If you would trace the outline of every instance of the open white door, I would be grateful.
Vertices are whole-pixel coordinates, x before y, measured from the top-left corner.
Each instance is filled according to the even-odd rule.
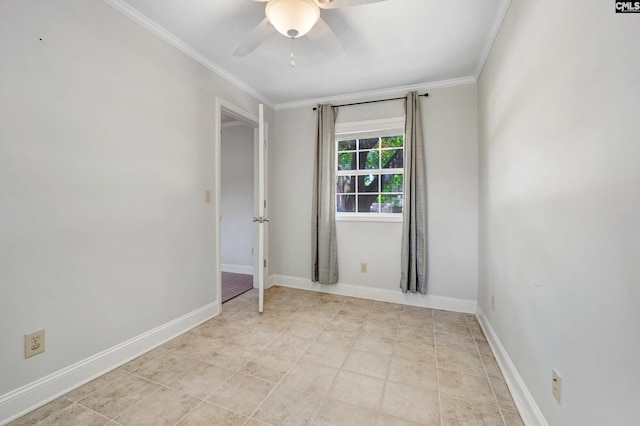
[[[263,313],[264,301],[265,273],[266,265],[265,234],[265,227],[269,220],[266,214],[265,177],[265,155],[266,141],[263,104],[259,104],[258,129],[258,165],[257,169],[258,179],[258,216],[253,218],[258,227],[258,239],[257,243],[258,247],[257,255],[258,259],[258,266],[257,271],[259,298],[258,311]]]

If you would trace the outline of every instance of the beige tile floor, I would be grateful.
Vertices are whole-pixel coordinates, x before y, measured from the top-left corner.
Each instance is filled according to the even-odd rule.
[[[523,425],[492,353],[474,316],[278,287],[266,291],[264,314],[257,314],[257,293],[253,290],[224,304],[222,314],[113,371],[18,419],[10,425],[248,425],[509,425]]]

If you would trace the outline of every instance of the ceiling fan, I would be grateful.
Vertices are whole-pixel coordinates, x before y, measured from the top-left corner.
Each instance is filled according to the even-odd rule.
[[[246,56],[254,50],[276,31],[293,40],[297,38],[305,36],[309,39],[321,50],[330,56],[340,56],[346,54],[342,45],[333,31],[320,16],[321,9],[334,9],[380,2],[388,0],[254,0],[253,1],[266,3],[265,10],[266,17],[243,38],[233,54],[240,57]],[[292,51],[291,56],[291,66],[295,65]]]

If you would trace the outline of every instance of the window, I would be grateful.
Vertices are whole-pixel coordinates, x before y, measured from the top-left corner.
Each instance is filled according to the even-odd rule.
[[[338,218],[363,218],[367,217],[380,219],[384,217],[401,219],[403,202],[404,140],[403,129],[398,127],[398,119],[385,123],[381,121],[354,123],[348,125],[351,131],[347,131],[346,126],[336,125],[336,151],[337,159],[336,182],[336,209]],[[404,125],[404,117],[400,123]]]

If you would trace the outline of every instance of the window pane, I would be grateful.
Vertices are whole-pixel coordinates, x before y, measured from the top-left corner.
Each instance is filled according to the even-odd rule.
[[[381,151],[375,150],[370,151],[359,151],[359,158],[360,162],[359,167],[360,170],[367,169],[380,169],[379,160],[379,152]]]
[[[391,200],[389,196],[387,195],[381,195],[380,198],[380,212],[383,213],[391,213],[392,209],[391,204]]]
[[[400,135],[399,136],[385,137],[381,138],[380,143],[381,141],[381,146],[382,148],[403,147],[403,137],[404,136]]]
[[[382,192],[403,192],[403,174],[387,174],[382,176]]]
[[[375,193],[376,194],[368,194],[364,195],[362,194],[358,196],[358,213],[379,213],[379,207],[380,203],[378,202],[379,194]]]
[[[359,149],[362,150],[368,150],[373,149],[378,147],[379,138],[371,138],[369,139],[360,139],[359,142]]]
[[[381,212],[386,213],[402,213],[403,200],[402,195],[381,195]]]
[[[355,176],[336,176],[336,189],[338,194],[349,193],[355,193]]]
[[[355,152],[348,152],[346,153],[340,153],[338,156],[338,170],[355,170],[355,158],[356,160]]]
[[[338,195],[336,204],[337,206],[337,212],[355,212],[356,199],[356,195]]]
[[[397,150],[385,150],[381,151],[382,159],[382,168],[403,168],[403,152],[402,148]]]
[[[402,195],[404,176],[402,172],[404,160],[403,156],[404,138],[402,134],[393,136],[394,130],[390,130],[391,136],[344,140],[338,140],[336,145],[337,165],[338,172],[335,183],[336,207],[337,212],[345,213],[376,214],[383,214],[402,213],[403,201]],[[393,173],[391,169],[397,169],[401,173]]]
[[[363,176],[358,176],[358,192],[379,192],[379,175],[365,175]]]
[[[339,141],[338,144],[338,151],[356,150],[356,141],[354,140],[348,140],[346,141]]]

